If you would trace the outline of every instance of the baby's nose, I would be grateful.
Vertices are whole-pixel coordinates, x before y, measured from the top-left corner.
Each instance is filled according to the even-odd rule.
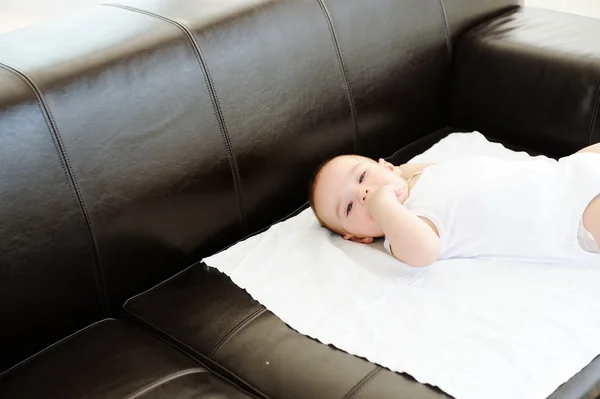
[[[365,187],[361,187],[359,190],[359,200],[361,203],[365,203],[369,193],[369,188]]]

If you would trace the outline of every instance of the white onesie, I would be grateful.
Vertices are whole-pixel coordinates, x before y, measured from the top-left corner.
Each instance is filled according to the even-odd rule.
[[[429,166],[424,170],[404,204],[407,209],[432,221],[438,229],[442,243],[439,259],[458,258],[485,258],[510,260],[553,261],[565,261],[588,258],[600,261],[599,255],[583,251],[578,242],[578,229],[585,208],[600,192],[600,154],[582,153],[556,160],[538,157],[523,161],[506,160],[488,157],[470,157]],[[385,247],[390,250],[386,239]]]

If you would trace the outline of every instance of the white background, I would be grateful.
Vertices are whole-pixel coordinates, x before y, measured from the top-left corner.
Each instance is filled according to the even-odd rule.
[[[0,33],[12,30],[84,7],[91,5],[111,1],[109,0],[0,0]],[[524,0],[526,6],[548,8],[568,12],[600,18],[600,0]],[[362,0],[375,2],[377,0]]]
[[[525,0],[525,6],[549,8],[561,11],[569,12],[593,17],[600,18],[600,0]]]

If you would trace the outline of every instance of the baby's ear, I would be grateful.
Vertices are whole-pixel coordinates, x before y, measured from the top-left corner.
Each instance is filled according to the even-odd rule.
[[[349,240],[354,242],[366,244],[370,244],[374,241],[373,237],[357,237],[347,234],[342,237],[346,240]]]
[[[373,237],[361,237],[359,242],[365,244],[369,244],[373,243],[374,239]]]
[[[395,166],[392,164],[388,162],[381,158],[379,158],[379,165],[384,167],[389,170],[392,171],[395,169]]]

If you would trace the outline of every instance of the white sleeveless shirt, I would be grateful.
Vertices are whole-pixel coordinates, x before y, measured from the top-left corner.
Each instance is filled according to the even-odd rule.
[[[579,259],[599,259],[597,254],[591,254],[581,249],[577,239],[578,228],[585,208],[600,192],[600,154],[584,153],[563,158],[558,161],[545,158],[534,158],[523,161],[506,160],[488,157],[471,157],[437,164],[425,168],[404,204],[407,209],[432,221],[438,230],[442,244],[439,259],[468,258],[558,262]],[[387,239],[384,246],[389,250]]]

